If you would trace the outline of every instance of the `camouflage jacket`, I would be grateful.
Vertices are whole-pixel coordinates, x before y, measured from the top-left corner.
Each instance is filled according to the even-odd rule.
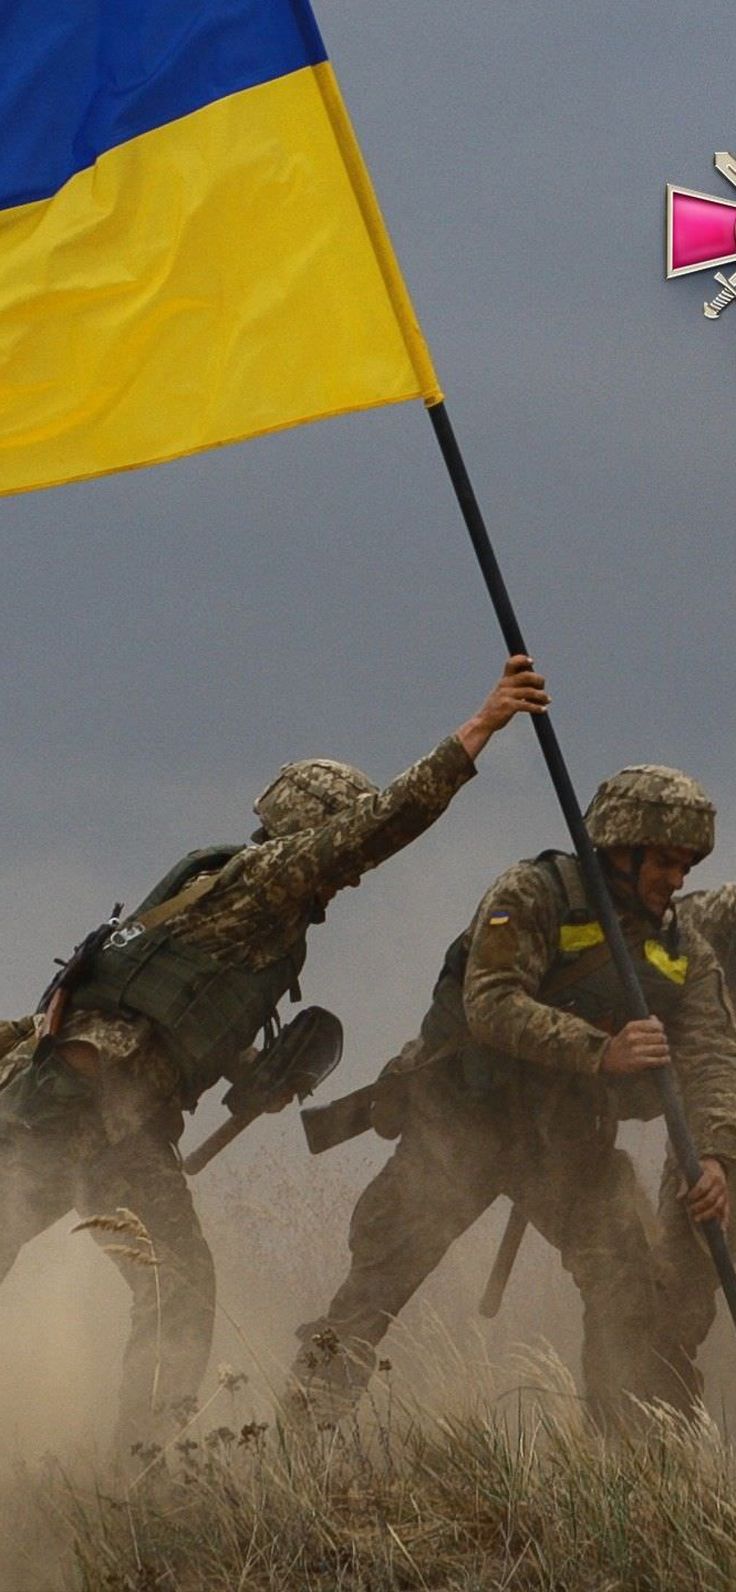
[[[559,902],[546,869],[524,861],[501,876],[483,898],[474,922],[464,987],[464,1010],[474,1040],[553,1075],[597,1076],[608,1035],[573,1013],[546,1005],[539,998],[540,989],[558,954]],[[715,953],[694,928],[684,925],[681,949],[688,959],[686,976],[679,1003],[667,1022],[667,1033],[685,1110],[699,1154],[736,1161],[736,1029]]]
[[[314,903],[317,891],[336,891],[348,885],[417,838],[440,816],[458,790],[475,774],[475,766],[456,736],[451,736],[378,793],[366,793],[318,827],[275,839],[239,851],[222,871],[215,889],[167,924],[170,934],[228,962],[243,960],[258,970],[284,955],[315,918]]]
[[[383,792],[367,792],[319,827],[238,851],[218,874],[213,890],[166,923],[166,936],[220,963],[224,981],[239,964],[256,975],[292,958],[297,949],[303,954],[305,929],[320,916],[315,910],[316,893],[337,891],[417,837],[439,817],[455,793],[475,774],[475,767],[457,737],[452,736],[390,784]],[[157,1023],[150,1022],[144,1005],[120,1014],[101,1004],[74,1010],[84,991],[79,988],[72,998],[72,1009],[65,1019],[62,1037],[92,1042],[113,1065],[112,1072],[127,1080],[137,1071],[166,1098],[177,1090],[177,1080]],[[26,1021],[0,1029],[0,1046],[5,1038],[9,1065],[0,1076],[0,1084],[19,1054],[9,1048],[34,1023]],[[214,1080],[208,1070],[205,1082],[196,1074],[187,1078],[187,1092],[192,1097]],[[190,967],[184,967],[189,981],[182,986],[182,997],[196,998]],[[177,1050],[177,1064],[183,1066],[183,1050]],[[208,995],[214,986],[208,969]],[[155,960],[155,954],[148,959],[149,971]]]
[[[34,1019],[29,1016],[16,1020],[8,1020],[0,1021],[0,1063],[18,1045],[20,1041],[34,1034]]]
[[[714,951],[723,970],[728,990],[732,1003],[736,1009],[736,883],[730,882],[712,890],[694,892],[677,900],[678,923],[696,930],[706,939]]]

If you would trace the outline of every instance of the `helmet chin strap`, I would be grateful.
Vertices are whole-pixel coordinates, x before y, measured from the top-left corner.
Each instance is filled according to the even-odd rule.
[[[636,888],[638,885],[639,877],[644,860],[646,847],[640,845],[631,848],[631,858],[632,864],[630,876]]]
[[[605,850],[600,850],[599,855],[607,874],[612,880],[621,882],[636,893],[639,877],[646,849],[642,846],[630,847],[632,865],[630,870],[623,869],[614,864],[609,852]]]
[[[631,867],[628,871],[615,865],[606,851],[599,852],[605,872],[614,885],[624,886],[627,895],[635,897],[638,908],[659,928],[661,921],[660,917],[649,909],[641,899],[638,893],[638,882],[647,847],[640,845],[630,847]]]

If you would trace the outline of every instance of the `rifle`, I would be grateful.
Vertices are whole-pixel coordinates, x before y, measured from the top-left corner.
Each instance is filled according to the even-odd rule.
[[[324,1106],[305,1109],[300,1113],[310,1153],[320,1154],[373,1128],[381,1138],[396,1139],[402,1131],[408,1093],[414,1080],[422,1076],[429,1078],[436,1066],[454,1054],[457,1040],[453,1037],[429,1047],[421,1037],[407,1042],[399,1054],[391,1059],[373,1082]]]
[[[119,926],[123,903],[115,903],[110,918],[87,935],[75,948],[70,958],[66,961],[56,958],[59,970],[46,988],[39,1002],[37,1010],[45,1014],[40,1032],[41,1038],[56,1035],[60,1030],[68,1001],[75,988],[82,980],[93,958],[102,948],[114,930]]]
[[[301,1102],[335,1069],[341,1058],[343,1046],[343,1028],[338,1018],[320,1006],[307,1007],[291,1022],[281,1029],[275,1041],[261,1051],[251,1052],[252,1062],[248,1072],[229,1088],[222,1100],[232,1115],[184,1159],[184,1171],[191,1175],[197,1173],[265,1111],[282,1108],[295,1094]]]
[[[367,1131],[372,1127],[372,1105],[377,1093],[377,1083],[375,1082],[325,1105],[305,1109],[300,1113],[309,1149],[312,1154],[319,1154]]]
[[[67,1120],[69,1109],[88,1105],[93,1095],[94,1069],[74,1055],[62,1054],[56,1040],[62,1026],[68,1003],[78,985],[84,978],[92,961],[116,929],[123,904],[116,903],[110,918],[87,935],[76,947],[68,960],[56,959],[59,969],[43,993],[37,1009],[43,1016],[34,1047],[28,1059],[2,1079],[2,1104],[0,1133],[21,1125],[26,1128],[57,1127]]]
[[[434,1068],[453,1054],[456,1048],[455,1035],[451,1038],[428,1047],[421,1038],[409,1041],[398,1055],[391,1059],[373,1082],[324,1106],[308,1108],[300,1113],[309,1149],[312,1154],[320,1154],[373,1128],[382,1138],[395,1139],[403,1129],[404,1103],[413,1081],[422,1075],[429,1078]]]

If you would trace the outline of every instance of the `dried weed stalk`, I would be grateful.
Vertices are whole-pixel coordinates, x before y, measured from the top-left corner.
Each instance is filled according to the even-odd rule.
[[[94,1215],[79,1222],[73,1227],[72,1232],[87,1230],[102,1232],[128,1234],[135,1241],[131,1243],[111,1243],[102,1245],[104,1252],[127,1260],[134,1264],[151,1268],[153,1273],[156,1307],[156,1338],[155,1361],[150,1398],[150,1409],[156,1411],[161,1369],[162,1324],[162,1310],[159,1274],[160,1260],[156,1253],[153,1240],[143,1221],[135,1212],[125,1207],[117,1207],[114,1215]]]

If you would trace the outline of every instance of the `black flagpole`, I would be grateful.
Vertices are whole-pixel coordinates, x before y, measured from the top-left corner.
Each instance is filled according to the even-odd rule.
[[[646,1019],[650,1013],[595,850],[593,846],[550,718],[547,714],[533,715],[531,719],[591,895],[625,993],[630,1020]],[[509,653],[529,654],[497,560],[444,401],[427,407],[429,416],[454,489]],[[702,1170],[677,1093],[670,1065],[650,1070],[658,1088],[669,1137],[689,1189],[699,1181]],[[706,1239],[735,1325],[736,1321],[736,1273],[720,1222],[714,1218],[699,1224]]]

